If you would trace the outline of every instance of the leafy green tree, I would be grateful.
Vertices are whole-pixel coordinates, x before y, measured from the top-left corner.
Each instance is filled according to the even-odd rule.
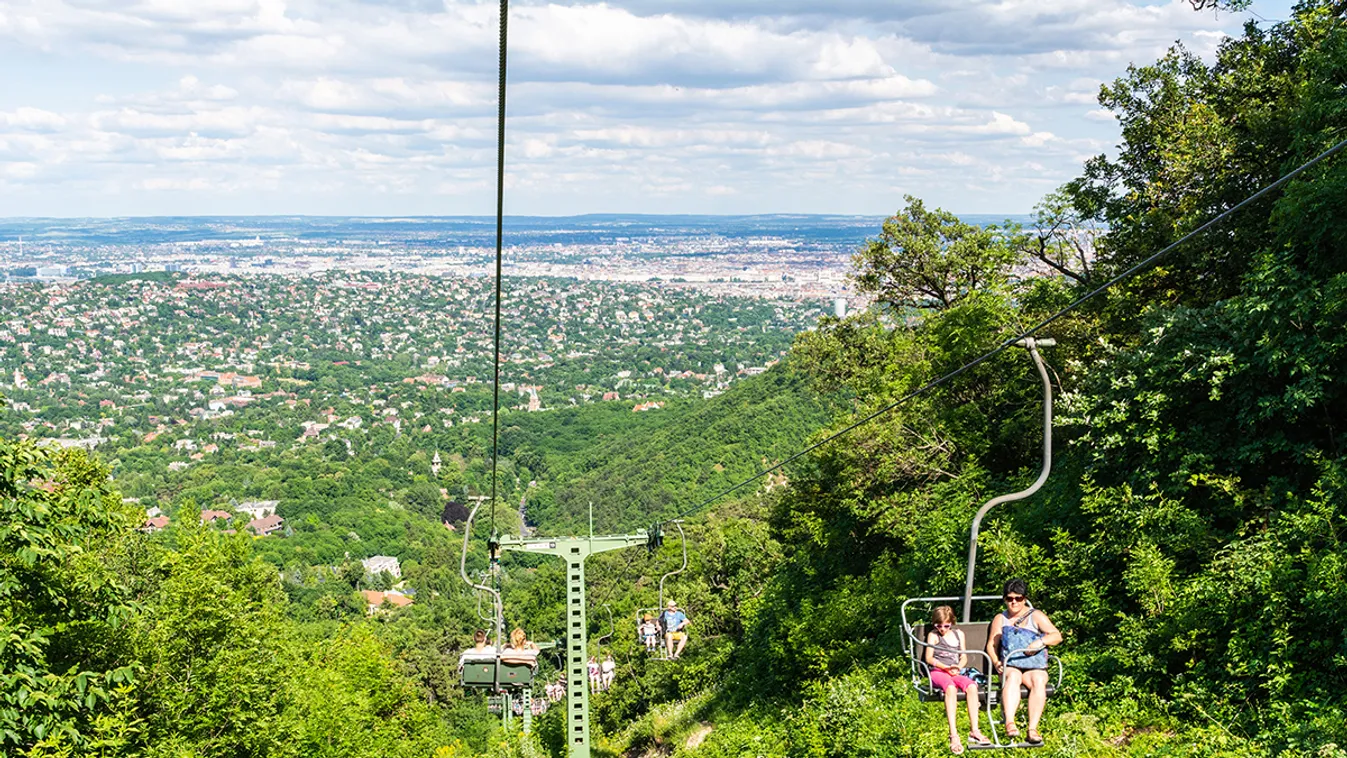
[[[135,565],[137,551],[134,527],[141,523],[135,510],[122,505],[120,497],[108,484],[108,468],[75,449],[58,452],[36,447],[32,442],[0,439],[0,598],[0,734],[0,745],[7,754],[54,741],[79,748],[105,740],[107,730],[123,731],[130,726],[124,718],[116,725],[107,720],[118,710],[137,671],[122,657],[124,628],[133,611],[131,579],[118,571]]]
[[[853,280],[859,292],[871,295],[880,302],[900,312],[927,308],[948,309],[972,292],[1002,284],[1017,254],[1007,235],[992,227],[979,227],[962,222],[953,214],[940,209],[928,210],[920,199],[907,195],[905,208],[885,222],[878,238],[872,240],[855,256]]]

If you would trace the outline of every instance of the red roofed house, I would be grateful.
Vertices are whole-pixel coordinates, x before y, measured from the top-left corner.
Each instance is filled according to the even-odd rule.
[[[152,533],[160,531],[166,527],[170,521],[169,517],[161,515],[160,516],[149,518],[140,530],[146,533]]]
[[[200,513],[200,519],[203,524],[211,523],[219,518],[227,521],[232,517],[227,511],[206,509]]]
[[[385,603],[398,609],[413,604],[412,598],[397,592],[382,592],[370,590],[366,590],[361,592],[367,604],[367,614],[371,615],[383,609]]]

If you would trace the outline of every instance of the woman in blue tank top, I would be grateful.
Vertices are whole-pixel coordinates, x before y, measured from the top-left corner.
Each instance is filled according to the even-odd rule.
[[[1039,744],[1043,741],[1038,729],[1046,701],[1048,681],[1046,648],[1061,643],[1062,635],[1044,612],[1033,608],[1028,602],[1028,583],[1021,579],[1012,579],[1004,586],[1003,597],[1007,610],[994,618],[989,634],[987,652],[995,668],[1002,676],[1002,704],[1007,737],[1016,738],[1021,735],[1015,723],[1021,695],[1021,685],[1028,687],[1028,724],[1026,739],[1030,744]]]

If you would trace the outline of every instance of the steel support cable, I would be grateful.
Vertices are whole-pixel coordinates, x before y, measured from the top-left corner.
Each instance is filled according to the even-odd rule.
[[[1107,281],[1021,333],[1006,339],[987,352],[967,363],[902,395],[898,399],[819,441],[804,448],[781,461],[681,512],[666,521],[684,518],[770,474],[941,385],[965,373],[1004,352],[1021,340],[1034,336],[1040,331],[1116,285],[1149,268],[1159,260],[1191,239],[1218,224],[1245,207],[1282,186],[1306,171],[1347,147],[1347,139],[1344,139],[1183,236],[1179,239]]]
[[[503,204],[504,200],[507,58],[508,20],[508,0],[500,0],[499,36],[497,166],[495,261],[494,357],[492,432],[491,507],[492,534],[496,534],[496,510],[498,487],[498,467],[499,397],[502,331],[501,322],[503,244]]]

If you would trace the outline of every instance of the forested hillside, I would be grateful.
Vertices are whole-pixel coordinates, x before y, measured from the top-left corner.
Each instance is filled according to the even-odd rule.
[[[1066,691],[1049,703],[1045,726],[1049,755],[1342,755],[1346,737],[1343,545],[1347,336],[1347,166],[1338,155],[1055,323],[1042,334],[1059,342],[1045,353],[1058,389],[1057,460],[1047,486],[1030,501],[1003,506],[983,526],[977,591],[995,594],[1011,575],[1029,579],[1035,601],[1065,632]],[[646,674],[641,690],[605,706],[619,748],[702,755],[915,755],[950,749],[939,706],[919,706],[907,681],[898,608],[908,596],[960,594],[972,513],[990,496],[1026,486],[1038,469],[1040,401],[1037,377],[1025,351],[1011,349],[815,453],[791,472],[789,489],[711,511],[702,576],[679,581],[678,594],[711,611],[696,661]],[[877,310],[822,327],[797,339],[794,361],[820,392],[851,392],[857,405],[831,427],[839,429],[961,365],[1081,296],[1347,137],[1347,43],[1340,6],[1310,2],[1289,21],[1228,41],[1210,66],[1181,49],[1102,88],[1101,103],[1119,116],[1125,140],[1116,156],[1091,159],[1080,177],[1043,201],[1038,230],[973,229],[913,198],[856,257],[856,283],[875,297]],[[726,571],[727,535],[761,538],[748,575]],[[730,623],[719,619],[717,601],[746,596]],[[667,701],[630,725],[650,699]],[[1050,276],[1023,277],[1033,266]]]
[[[1057,459],[1046,487],[1031,499],[997,508],[983,526],[977,591],[996,594],[1008,576],[1028,578],[1033,601],[1061,627],[1067,686],[1048,705],[1043,756],[1347,756],[1347,551],[1341,543],[1347,509],[1347,380],[1347,162],[1338,154],[1049,326],[1046,355],[1058,393]],[[299,528],[287,548],[199,525],[188,499],[211,491],[212,481],[190,481],[174,529],[148,536],[98,460],[0,440],[0,746],[24,756],[446,756],[561,754],[561,709],[548,711],[531,737],[503,733],[480,699],[455,687],[454,660],[479,620],[475,600],[456,577],[459,536],[438,525],[436,481],[384,459],[327,450],[304,486],[331,495],[332,511]],[[590,499],[602,530],[630,528],[694,503],[811,438],[819,441],[1021,332],[1347,137],[1347,32],[1339,3],[1308,0],[1287,20],[1225,42],[1211,65],[1180,49],[1103,87],[1101,101],[1122,123],[1120,150],[1088,161],[1079,177],[1042,201],[1038,229],[973,227],[912,197],[854,258],[854,281],[875,307],[799,335],[787,361],[708,403],[670,403],[665,420],[606,409],[504,417],[502,444],[541,532],[578,531]],[[1021,488],[1037,474],[1041,410],[1038,379],[1026,352],[1013,348],[979,364],[761,482],[698,512],[687,524],[690,566],[665,588],[692,616],[692,640],[683,661],[657,662],[636,648],[634,614],[655,604],[660,575],[680,565],[679,542],[596,557],[589,563],[590,634],[606,634],[620,666],[616,687],[595,696],[598,754],[638,756],[921,756],[950,750],[940,706],[918,704],[909,679],[898,608],[909,597],[959,594],[972,513],[991,496]],[[368,510],[379,545],[414,545],[415,604],[366,616],[355,592],[371,582],[343,553],[363,555],[341,521]],[[505,620],[546,641],[563,629],[562,570],[546,558],[510,555],[504,559]],[[476,526],[468,570],[481,575],[488,523]],[[394,486],[342,487],[362,472],[387,476]],[[498,503],[500,530],[514,529],[517,502]],[[274,472],[236,470],[249,483]],[[413,459],[392,440],[383,454]]]
[[[503,453],[543,473],[547,484],[529,497],[528,516],[554,534],[586,529],[588,505],[593,502],[596,528],[609,531],[635,528],[693,506],[802,447],[811,433],[826,423],[841,391],[817,393],[790,360],[753,380],[736,384],[724,394],[702,403],[679,404],[669,410],[677,412],[665,424],[644,424],[616,434],[597,435],[585,427],[575,430],[567,418],[524,417],[505,430]],[[593,413],[574,413],[575,426]],[[508,445],[514,439],[522,440],[517,448]]]

